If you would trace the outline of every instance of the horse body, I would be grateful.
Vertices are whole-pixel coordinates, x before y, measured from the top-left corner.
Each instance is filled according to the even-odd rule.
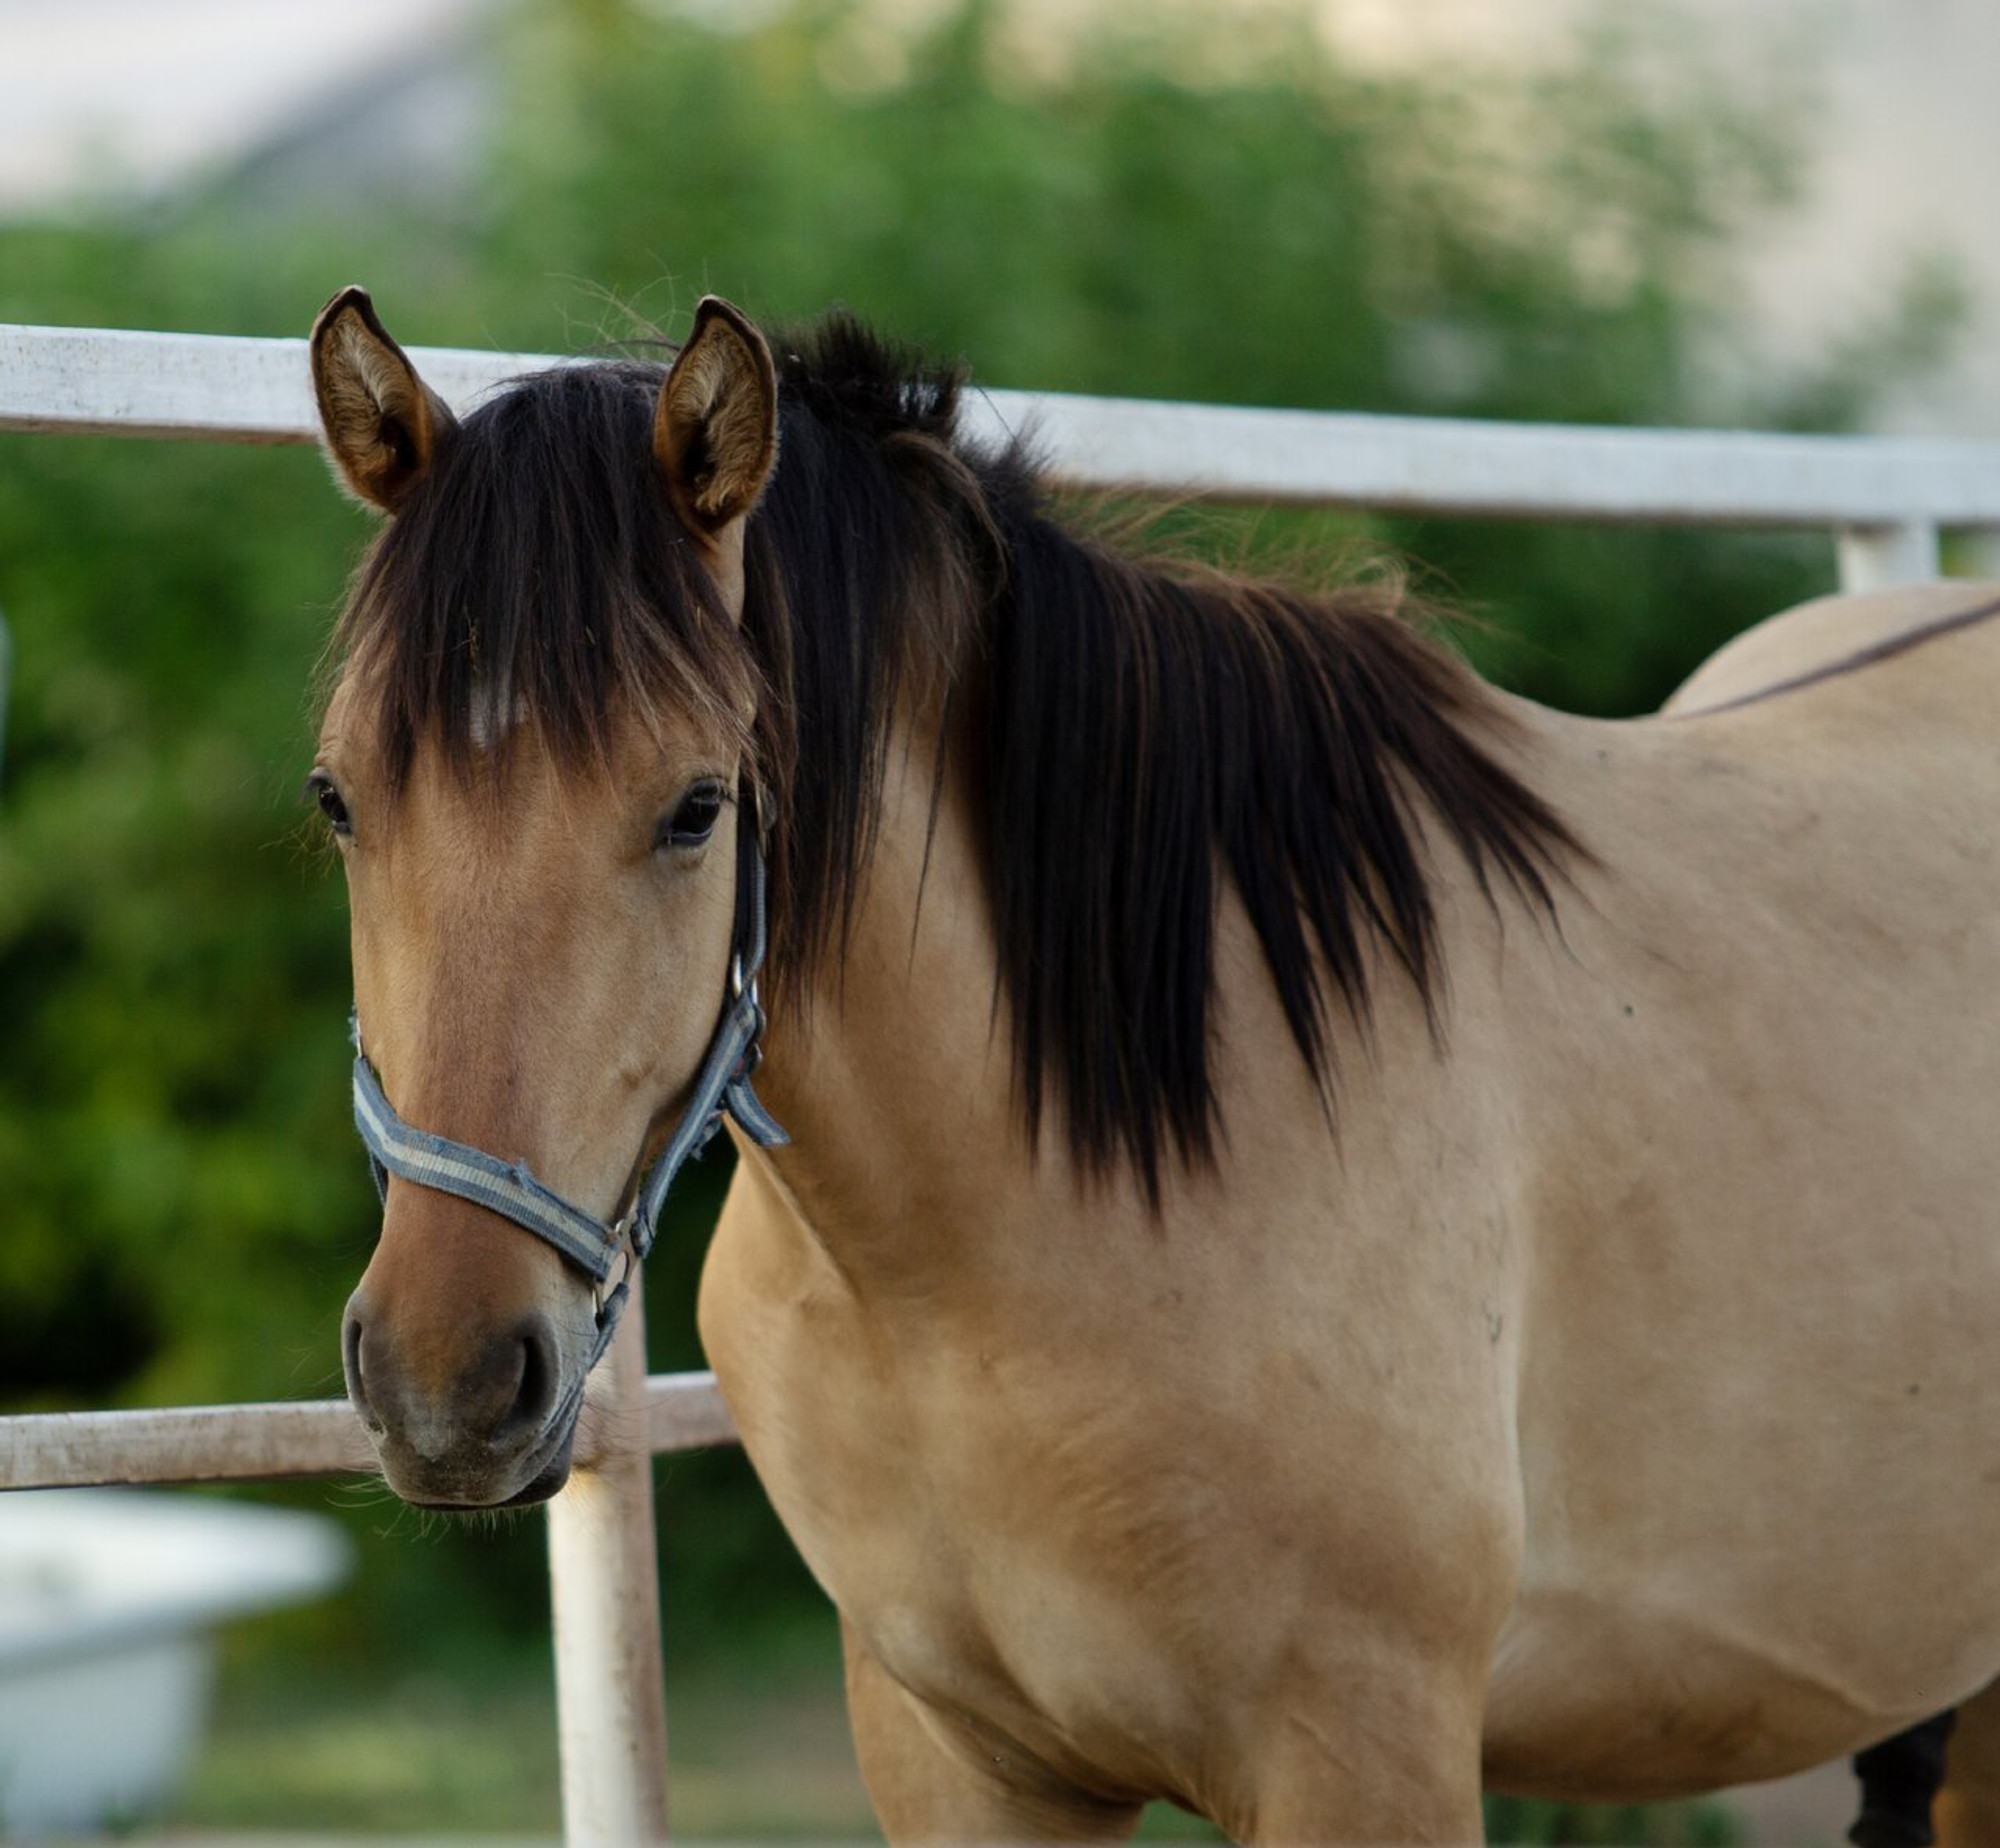
[[[997,786],[1054,816],[1055,849],[1091,863],[1122,844],[1063,818],[1103,819],[1093,786],[1011,782],[977,728],[1007,705],[911,671],[888,694],[881,749],[824,744],[862,730],[836,648],[798,776],[867,790],[865,826],[792,785],[824,839],[780,841],[777,956],[812,855],[863,856],[823,938],[795,937],[760,1082],[794,1144],[745,1150],[707,1262],[702,1332],[752,1461],[839,1612],[867,1781],[894,1840],[1121,1836],[1148,1797],[1169,1797],[1256,1841],[1445,1843],[1478,1837],[1481,1777],[1558,1796],[1648,1795],[1777,1774],[1882,1738],[2000,1674],[2000,1145],[1990,1134],[2000,892],[1986,735],[2000,693],[2000,623],[1961,622],[1837,673],[1859,623],[1878,639],[1914,622],[1913,603],[1771,628],[1685,688],[1676,712],[1636,724],[1591,723],[1509,701],[1378,625],[1385,620],[1160,589],[1156,625],[1027,683],[1054,701],[1067,675],[1112,672],[1129,708],[1168,698],[1177,648],[1280,710],[1300,673],[1351,725],[1327,744],[1339,801],[1277,787],[1297,763],[1252,751],[1246,812],[1218,798],[1223,850],[1254,857],[1213,889],[1213,941],[1172,966],[1175,892],[1117,910],[1117,892],[1044,861],[1011,912]],[[314,340],[331,448],[357,492],[410,517],[363,576],[322,758],[345,798],[358,998],[385,1084],[428,1128],[525,1161],[600,1217],[630,1188],[614,1151],[653,1146],[691,1069],[723,962],[735,816],[712,817],[714,846],[652,816],[747,761],[739,710],[758,707],[756,674],[691,705],[609,705],[579,769],[534,651],[507,654],[516,573],[457,583],[426,471],[455,442],[479,462],[362,304],[337,297]],[[382,1428],[392,1481],[428,1501],[546,1494],[562,1477],[541,1410],[587,1349],[589,1295],[475,1205],[398,1182],[348,1332],[350,1390]],[[1115,612],[1141,593],[1019,516],[990,472],[913,417],[804,409],[785,426],[792,487],[757,517],[812,561],[791,593],[863,579],[864,560],[818,556],[795,522],[908,541],[911,505],[954,539],[911,579],[919,634],[965,632],[1005,552],[1010,596],[1085,587]],[[681,591],[698,646],[724,657],[744,630],[780,621],[751,521],[776,440],[770,360],[748,326],[708,305],[665,383],[619,375],[604,415],[629,426],[632,388],[658,392],[657,485],[694,560]],[[1253,861],[1301,813],[1357,854],[1313,942],[1328,1042]],[[1185,1113],[1154,1143],[1089,1130],[1100,1064],[1122,1082],[1194,1020],[1214,1120]],[[1112,955],[1161,966],[1195,967],[1193,1012],[1109,962],[1062,963],[1062,934],[1122,918]],[[758,634],[766,708],[845,618],[821,607]],[[911,470],[839,511],[822,461]],[[519,708],[538,748],[499,758],[467,715]],[[499,662],[446,701],[427,699],[436,665],[481,647]],[[1102,1059],[1038,1064],[1024,1036],[1098,1031]],[[599,537],[630,548],[656,489],[641,472]],[[996,685],[1005,647],[1063,649],[1072,637],[987,635],[977,653]],[[1183,751],[1238,751],[1244,726],[1189,721]],[[1326,914],[1310,841],[1277,876]],[[2000,1763],[1999,1714],[1972,1727],[1971,1764]],[[1046,889],[1075,906],[1010,937]],[[505,506],[506,477],[476,477],[472,504]],[[838,397],[826,375],[788,374],[800,398]],[[575,472],[618,445],[599,432],[569,455]]]
[[[1496,1784],[1578,1797],[1658,1795],[1774,1775],[1828,1758],[1983,1687],[2000,1663],[2000,1475],[1990,1465],[2000,1406],[1990,1347],[2000,1308],[1991,1040],[1938,1027],[2000,983],[2000,872],[1991,849],[1985,716],[2000,693],[2000,624],[1710,720],[1601,725],[1532,713],[1524,759],[1612,870],[1579,872],[1557,936],[1454,879],[1449,1037],[1435,1048],[1413,1003],[1376,1023],[1367,1086],[1344,1090],[1336,1140],[1299,1079],[1239,918],[1221,1027],[1233,1134],[1222,1168],[1152,1218],[1135,1194],[1092,1197],[1051,1148],[1023,1161],[976,958],[977,912],[928,911],[905,961],[920,790],[894,806],[848,976],[835,1074],[786,1045],[773,1065],[780,1108],[810,1130],[783,1158],[747,1157],[710,1257],[702,1329],[763,1480],[866,1651],[902,1686],[1106,1787],[1180,1792],[1223,1816],[1201,1767],[1255,1759],[1216,1741],[1284,1714],[1394,1738],[1411,1717],[1398,1697],[1372,1726],[1369,1665],[1418,1610],[1446,1634],[1454,1673],[1486,1679],[1484,1760]],[[936,886],[957,891],[950,825],[934,849]]]
[[[1617,870],[1563,916],[1578,966],[1560,1005],[1585,1012],[1532,1131],[1542,1156],[1520,1417],[1530,1525],[1519,1599],[1495,1661],[1488,1753],[1496,1777],[1575,1794],[1662,1792],[1798,1769],[1951,1704],[1991,1680],[2000,1647],[2000,1478],[1987,1463],[2000,1415],[1991,1344],[2000,1306],[1993,1140],[1983,1127],[1994,1082],[1990,1002],[2000,970],[2000,878],[1986,817],[1991,703],[2000,686],[2000,630],[1990,623],[1856,672],[1707,717],[1622,727],[1597,784],[1573,761],[1574,788]]]

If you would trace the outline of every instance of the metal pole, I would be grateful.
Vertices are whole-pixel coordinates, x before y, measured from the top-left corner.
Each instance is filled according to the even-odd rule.
[[[1938,530],[1929,522],[1913,521],[1894,525],[1841,528],[1836,535],[1839,581],[1843,591],[1851,593],[1933,581],[1942,575]]]
[[[664,1695],[656,1573],[656,1547],[646,1426],[644,1318],[635,1276],[631,1305],[596,1378],[587,1415],[602,1423],[606,1437],[596,1464],[576,1470],[568,1487],[549,1504],[548,1518],[565,1840],[568,1848],[634,1848],[668,1841]]]

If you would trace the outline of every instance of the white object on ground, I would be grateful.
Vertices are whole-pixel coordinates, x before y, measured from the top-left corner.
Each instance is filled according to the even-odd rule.
[[[117,1490],[71,1490],[0,1498],[0,1834],[29,1837],[129,1823],[169,1798],[184,1774],[206,1719],[212,1649],[207,1633],[219,1621],[323,1595],[346,1577],[351,1551],[338,1528],[323,1517],[193,1497]]]

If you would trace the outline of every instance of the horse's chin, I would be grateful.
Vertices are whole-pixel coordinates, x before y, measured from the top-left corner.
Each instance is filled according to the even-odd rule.
[[[481,1477],[401,1466],[386,1455],[382,1457],[384,1478],[392,1491],[409,1506],[428,1512],[471,1514],[532,1506],[550,1499],[566,1485],[571,1471],[577,1422],[572,1418],[560,1432],[550,1432],[525,1461],[525,1481],[521,1465]]]
[[[571,1471],[572,1439],[564,1443],[559,1454],[548,1463],[540,1474],[499,1506],[504,1507],[523,1507],[549,1500],[566,1485]]]

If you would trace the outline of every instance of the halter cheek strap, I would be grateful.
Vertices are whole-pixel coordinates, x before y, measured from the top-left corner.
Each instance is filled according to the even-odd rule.
[[[613,1224],[603,1221],[542,1185],[522,1163],[508,1163],[478,1148],[417,1129],[397,1115],[361,1045],[358,1014],[351,1024],[357,1054],[352,1072],[355,1121],[383,1200],[391,1176],[485,1206],[548,1243],[599,1290],[596,1336],[585,1374],[606,1351],[628,1301],[633,1268],[651,1252],[661,1208],[681,1167],[713,1138],[727,1115],[759,1147],[781,1146],[790,1140],[752,1088],[765,1021],[757,985],[767,943],[766,872],[752,811],[739,816],[736,918],[728,992],[719,1023],[679,1121],[625,1214]],[[621,1252],[627,1260],[615,1286],[605,1290]]]

